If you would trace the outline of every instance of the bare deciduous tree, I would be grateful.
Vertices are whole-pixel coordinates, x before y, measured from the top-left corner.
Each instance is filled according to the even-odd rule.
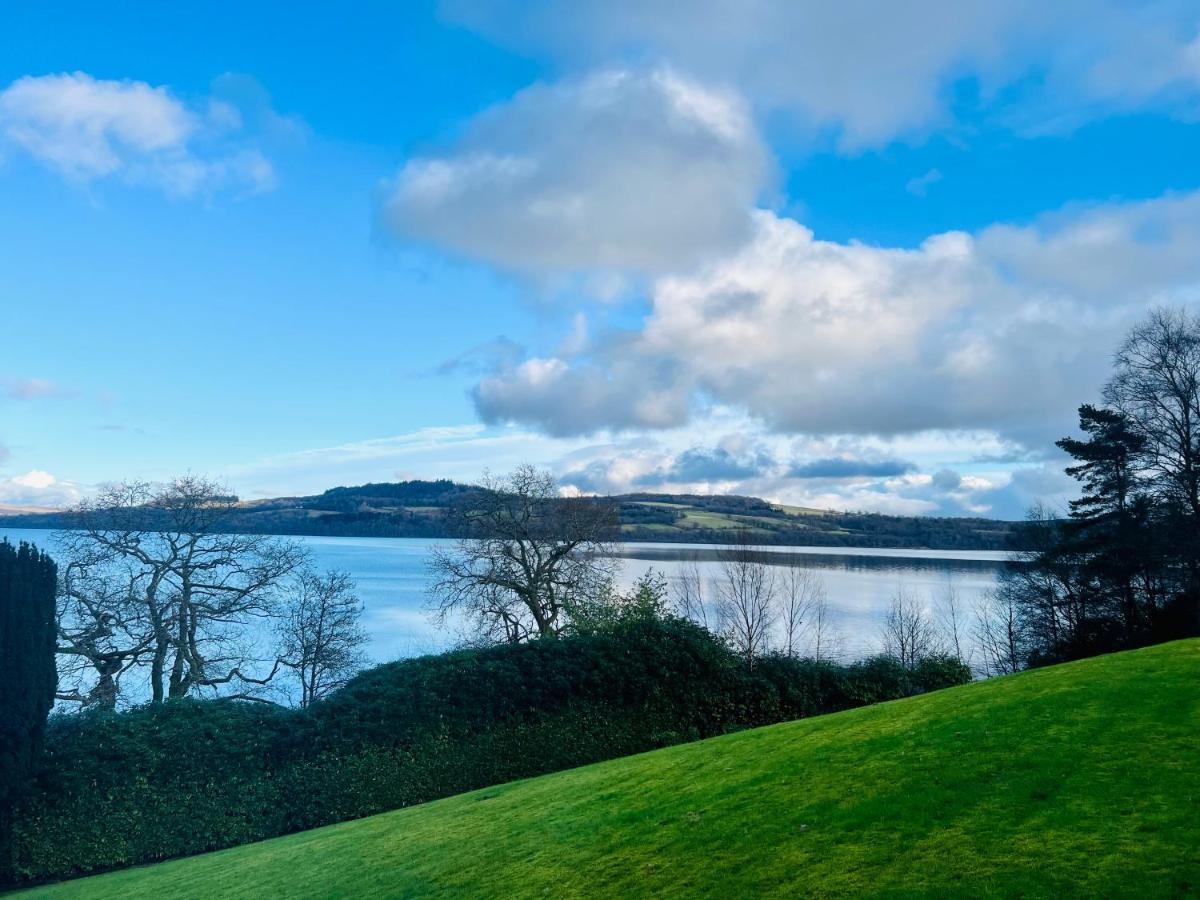
[[[769,566],[758,558],[748,533],[740,530],[734,543],[719,552],[720,571],[716,579],[717,615],[721,632],[734,650],[744,657],[748,666],[753,668],[758,656],[767,651],[775,615],[774,602],[775,591],[774,574]]]
[[[844,649],[845,639],[837,625],[823,582],[814,596],[810,617],[809,637],[805,654],[818,661],[835,661],[841,658]]]
[[[674,606],[679,615],[704,627],[709,627],[709,606],[706,596],[705,582],[698,561],[692,555],[681,567],[680,572],[673,584]]]
[[[304,554],[296,544],[268,536],[223,533],[223,522],[237,501],[215,482],[187,475],[160,486],[134,482],[111,486],[73,511],[76,531],[62,536],[68,576],[76,580],[64,584],[64,616],[60,624],[60,646],[64,655],[85,659],[94,668],[100,703],[113,702],[116,675],[134,665],[146,668],[152,702],[188,696],[202,689],[235,688],[233,695],[256,700],[255,689],[269,682],[279,670],[278,656],[258,647],[263,624],[277,613],[281,583],[303,562]],[[120,667],[113,671],[114,652],[120,656]],[[93,697],[89,690],[72,699]]]
[[[304,708],[341,686],[363,666],[366,659],[361,649],[368,637],[361,627],[362,605],[355,593],[355,584],[347,573],[336,571],[320,574],[306,569],[297,576],[293,596],[281,622],[281,663],[292,670],[300,686],[299,703]]]
[[[1180,309],[1156,309],[1147,319],[1132,330],[1118,352],[1115,373],[1103,391],[1106,401],[1129,417],[1134,427],[1148,442],[1145,464],[1159,478],[1159,487],[1179,502],[1196,521],[1200,521],[1200,317]]]
[[[1021,670],[1025,664],[1026,646],[1020,606],[1014,600],[1010,592],[995,589],[981,596],[976,605],[973,633],[980,660],[978,667],[980,674],[987,676],[1011,674]]]
[[[941,650],[936,629],[923,603],[912,593],[902,588],[895,591],[882,631],[883,651],[910,669],[923,659]]]
[[[779,594],[779,618],[782,635],[782,651],[788,656],[798,656],[801,650],[802,642],[812,625],[810,621],[816,605],[825,593],[824,583],[820,577],[795,556],[789,556],[778,580]]]
[[[1131,331],[1117,354],[1115,372],[1103,391],[1106,402],[1127,417],[1132,432],[1140,438],[1141,447],[1132,465],[1174,523],[1164,536],[1182,565],[1192,629],[1200,627],[1200,315],[1183,309],[1155,309],[1146,320]],[[1155,602],[1152,592],[1148,600],[1152,610]]]
[[[59,538],[63,563],[60,567],[56,619],[58,631],[57,647],[59,680],[56,698],[60,700],[111,709],[117,705],[122,677],[144,660],[154,643],[154,634],[142,605],[141,571],[136,567],[70,532]]]
[[[943,584],[936,606],[937,625],[947,650],[960,660],[970,665],[971,648],[964,648],[964,641],[966,626],[966,612],[960,599],[953,579],[948,577]]]
[[[555,477],[526,464],[504,478],[489,477],[454,513],[455,525],[462,536],[452,547],[436,549],[429,560],[434,614],[443,624],[461,616],[478,638],[517,641],[533,636],[556,636],[568,625],[572,604],[590,602],[609,590],[615,566],[611,544],[618,530],[614,504],[601,498],[560,497]]]

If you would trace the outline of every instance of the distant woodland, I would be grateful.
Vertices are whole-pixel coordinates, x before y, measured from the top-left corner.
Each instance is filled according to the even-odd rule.
[[[806,546],[851,546],[885,548],[973,549],[1005,550],[1015,523],[977,518],[911,517],[784,507],[753,497],[717,495],[680,495],[637,493],[612,498],[618,504],[621,538],[627,541],[727,543],[735,531],[747,532],[757,543]],[[248,534],[383,537],[451,537],[448,512],[466,501],[477,488],[447,480],[411,481],[332,488],[319,495],[241,502],[227,520],[229,529]],[[22,528],[70,528],[70,512],[1,516],[0,525]]]

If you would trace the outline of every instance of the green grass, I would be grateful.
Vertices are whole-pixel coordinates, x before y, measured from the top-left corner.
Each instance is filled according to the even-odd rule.
[[[891,703],[745,732],[489,789],[374,817],[199,857],[50,886],[36,896],[97,898],[453,896],[458,897],[707,896],[731,899],[758,895],[995,896],[1176,896],[1200,891],[1200,641],[1188,641],[1031,672]]]

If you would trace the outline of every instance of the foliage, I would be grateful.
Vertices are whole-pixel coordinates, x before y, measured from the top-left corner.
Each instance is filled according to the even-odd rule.
[[[752,673],[718,639],[691,622],[632,613],[608,628],[574,636],[460,651],[377,666],[302,711],[223,701],[178,701],[117,713],[100,711],[52,720],[37,797],[25,805],[17,824],[17,853],[21,876],[32,879],[59,877],[190,854],[370,814],[485,786],[781,720],[827,712],[962,682],[966,672],[931,672],[919,677],[886,660],[845,667],[782,657],[762,657]],[[636,595],[654,590],[651,578]]]
[[[594,596],[575,603],[572,608],[570,632],[580,634],[591,634],[619,629],[642,620],[659,620],[667,618],[671,614],[670,587],[666,576],[649,567],[624,594],[617,592],[611,582]]]
[[[57,678],[54,658],[56,565],[46,554],[24,542],[16,549],[8,541],[0,541],[0,881],[6,876],[9,868],[8,848],[10,827],[9,812],[21,793],[29,773],[39,754],[47,716],[53,704]]]
[[[1079,427],[1085,438],[1066,437],[1056,444],[1076,461],[1065,471],[1080,482],[1081,496],[1071,503],[1067,519],[1035,508],[1018,536],[1022,550],[1002,580],[986,624],[991,668],[1008,669],[1017,658],[1020,664],[1035,665],[1200,634],[1200,317],[1182,310],[1158,309],[1130,332],[1117,354],[1114,372],[1103,392],[1107,407],[1080,406]]]
[[[1200,795],[1196,736],[1200,728],[1200,642],[1191,641],[1044,669],[904,701],[740,733],[470,793],[443,801],[271,842],[47,888],[34,896],[124,900],[218,896],[227,898],[364,896],[545,897],[707,896],[717,898],[771,896],[1099,897],[1192,895],[1200,884],[1200,826],[1192,799]]]

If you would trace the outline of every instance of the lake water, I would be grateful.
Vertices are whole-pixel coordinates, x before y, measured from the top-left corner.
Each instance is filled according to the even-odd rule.
[[[880,628],[893,594],[900,588],[933,602],[951,585],[968,612],[981,594],[994,586],[1006,554],[990,551],[941,551],[808,547],[760,547],[762,560],[781,563],[791,555],[812,569],[824,583],[836,626],[844,638],[843,655],[850,659],[878,649]],[[369,652],[374,661],[383,661],[446,649],[456,637],[435,627],[426,611],[426,559],[430,548],[446,542],[426,539],[305,537],[297,539],[309,548],[317,567],[347,570],[356,580],[365,609],[365,625],[371,637]],[[693,559],[707,578],[718,574],[717,548],[712,545],[663,543],[622,544],[619,580],[626,587],[650,566],[670,578],[677,578],[683,566]],[[33,542],[53,552],[53,531],[0,529],[0,536]]]

